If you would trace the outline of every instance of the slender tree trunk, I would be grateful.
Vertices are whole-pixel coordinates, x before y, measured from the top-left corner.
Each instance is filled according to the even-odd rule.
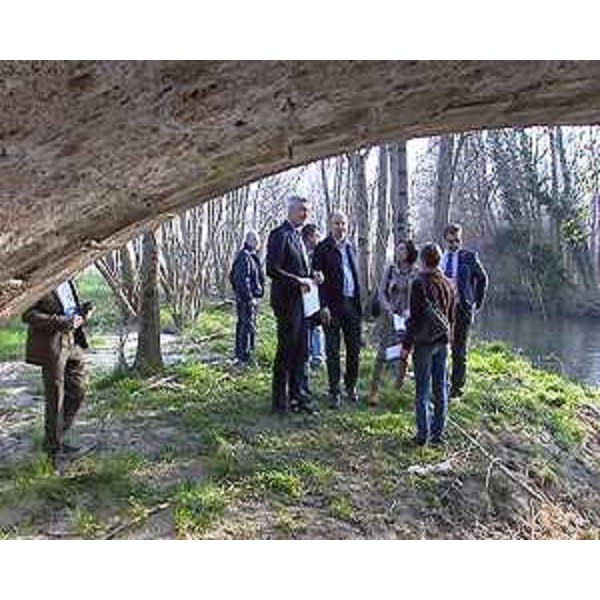
[[[330,223],[331,218],[333,210],[332,207],[331,196],[329,191],[329,187],[327,173],[326,160],[324,159],[320,161],[320,170],[322,187],[325,206],[325,220],[327,224]]]
[[[380,145],[379,150],[378,177],[377,184],[377,222],[376,239],[375,262],[374,277],[373,282],[375,286],[380,281],[385,266],[389,236],[388,215],[388,151],[386,145]]]
[[[412,234],[409,219],[408,186],[406,148],[406,142],[403,140],[390,145],[389,151],[390,155],[391,191],[391,199],[393,226],[393,237],[395,247],[400,241],[409,239]]]
[[[357,150],[351,156],[351,165],[353,174],[354,188],[354,204],[356,219],[356,226],[358,253],[359,273],[362,300],[365,305],[371,289],[370,282],[370,247],[369,243],[370,235],[370,229],[368,205],[368,196],[366,180],[365,165],[366,155]]]
[[[146,232],[143,236],[142,248],[141,279],[139,314],[139,326],[137,352],[133,369],[144,374],[152,373],[161,370],[163,366],[160,343],[160,318],[158,288],[158,251],[156,237],[154,232]]]
[[[451,135],[445,135],[440,137],[437,165],[434,205],[434,233],[436,240],[441,242],[443,237],[443,231],[449,220],[450,210],[450,201],[452,185],[451,178],[451,171],[454,142],[454,137]]]

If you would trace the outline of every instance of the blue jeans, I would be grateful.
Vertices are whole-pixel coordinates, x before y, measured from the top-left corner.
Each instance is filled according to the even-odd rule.
[[[240,361],[246,363],[250,360],[255,348],[256,328],[257,308],[251,301],[238,299],[236,302],[237,318],[235,344],[235,357]]]
[[[311,395],[310,382],[310,368],[311,364],[320,363],[323,361],[323,331],[320,325],[308,321],[307,330],[308,355],[303,367],[303,376],[302,389],[306,394]]]
[[[448,406],[447,369],[448,346],[444,344],[423,344],[414,346],[413,360],[416,388],[416,407],[417,439],[421,441],[441,439],[445,426]],[[431,416],[430,403],[431,399],[433,403],[433,417]]]
[[[311,362],[320,363],[324,361],[323,344],[323,331],[321,326],[316,324],[311,324],[309,327],[309,355]]]

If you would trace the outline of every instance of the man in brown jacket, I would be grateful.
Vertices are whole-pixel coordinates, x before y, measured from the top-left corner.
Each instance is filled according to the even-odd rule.
[[[410,313],[400,358],[404,362],[413,348],[413,359],[416,395],[416,414],[417,434],[414,441],[417,445],[422,446],[429,442],[442,445],[448,409],[447,366],[448,346],[451,341],[455,312],[455,294],[452,285],[440,270],[441,251],[437,244],[429,243],[422,248],[420,255],[422,266],[421,273],[413,280],[410,290]],[[430,407],[430,400],[433,400],[433,416]]]
[[[63,442],[64,434],[71,426],[84,398],[85,392],[83,351],[88,345],[83,327],[93,310],[90,303],[80,303],[73,281],[68,280],[43,297],[25,312],[22,317],[23,321],[29,325],[26,348],[26,363],[42,366],[42,376],[45,394],[45,426],[44,449],[53,461],[59,452],[67,454],[75,452],[79,449]]]

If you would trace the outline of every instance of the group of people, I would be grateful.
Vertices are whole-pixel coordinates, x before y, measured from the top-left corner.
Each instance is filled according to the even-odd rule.
[[[359,403],[358,384],[364,307],[356,252],[348,237],[348,218],[341,212],[335,212],[330,219],[328,235],[322,239],[318,227],[308,221],[311,206],[305,198],[294,196],[288,200],[288,218],[270,233],[267,246],[266,273],[271,280],[271,304],[277,323],[277,344],[272,377],[272,411],[283,416],[289,411],[311,413],[319,412],[310,387],[310,371],[321,365],[324,340],[330,407],[337,410],[343,402]],[[484,301],[488,278],[476,254],[462,247],[462,227],[451,223],[445,230],[446,253],[433,243],[426,244],[418,251],[411,239],[398,242],[393,263],[386,268],[369,309],[378,319],[375,330],[379,340],[367,404],[377,406],[380,380],[387,362],[397,366],[397,383],[401,385],[411,351],[416,389],[416,444],[442,443],[449,398],[462,395],[466,379],[467,338],[475,315]],[[74,283],[70,279],[39,300],[22,315],[28,326],[26,362],[41,366],[45,397],[45,422],[44,449],[52,459],[80,450],[64,440],[85,397],[83,350],[89,346],[83,329],[94,309],[90,304],[80,302]],[[236,297],[237,319],[235,349],[236,363],[243,366],[251,362],[255,347],[258,302],[265,292],[265,279],[259,255],[259,237],[251,231],[233,262],[230,278]],[[447,381],[448,351],[451,347],[452,369],[449,385]],[[345,366],[342,377],[340,354],[342,339],[345,347]]]
[[[462,227],[456,224],[449,224],[444,232],[445,252],[435,243],[427,243],[418,251],[412,240],[403,240],[396,245],[393,263],[386,267],[370,307],[362,306],[359,268],[354,247],[348,237],[348,220],[345,214],[336,211],[331,217],[328,236],[321,240],[318,228],[308,221],[310,206],[306,198],[295,196],[288,199],[288,218],[269,234],[265,270],[271,281],[271,304],[277,323],[277,348],[273,366],[271,402],[274,413],[301,412],[312,414],[320,410],[310,391],[310,370],[320,363],[322,337],[324,333],[330,408],[339,408],[343,401],[357,404],[360,355],[363,344],[362,320],[366,307],[377,316],[376,335],[379,340],[367,402],[372,406],[377,406],[381,378],[387,362],[395,366],[397,386],[402,385],[410,353],[412,354],[416,393],[416,444],[442,444],[449,399],[462,396],[466,382],[467,344],[470,327],[485,298],[489,278],[476,253],[462,247]],[[233,264],[231,278],[237,304],[236,360],[241,366],[251,359],[255,339],[257,302],[264,293],[264,279],[258,254],[258,237],[251,232]],[[318,293],[318,311],[307,313],[306,298],[316,289]],[[342,338],[345,348],[345,367],[343,377],[340,356]],[[452,371],[448,378],[449,348],[451,352]]]

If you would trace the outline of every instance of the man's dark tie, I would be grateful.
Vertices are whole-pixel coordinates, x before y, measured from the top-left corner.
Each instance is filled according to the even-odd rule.
[[[446,259],[445,267],[444,272],[445,276],[449,278],[452,278],[453,274],[453,262],[455,258],[455,253],[448,253]]]

